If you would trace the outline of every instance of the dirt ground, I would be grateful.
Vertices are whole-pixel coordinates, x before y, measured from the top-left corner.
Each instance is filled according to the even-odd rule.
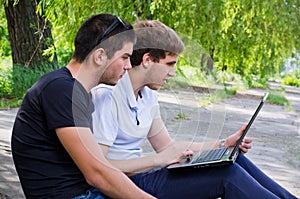
[[[160,90],[158,94],[161,107],[161,114],[172,137],[177,140],[199,141],[212,140],[219,138],[224,138],[237,130],[248,121],[258,105],[260,98],[266,91],[262,89],[256,89],[240,92],[232,98],[227,99],[220,103],[216,103],[205,107],[200,107],[199,104],[204,94],[200,88],[188,88],[179,90]],[[252,149],[246,154],[253,162],[273,179],[281,185],[300,198],[300,93],[300,89],[294,88],[286,87],[286,96],[292,104],[292,110],[287,110],[281,106],[266,103],[262,109],[250,130],[248,136],[253,138],[253,142]],[[0,110],[0,199],[13,198],[24,198],[13,164],[11,157],[10,142],[11,129],[16,112],[16,108],[11,110]],[[153,153],[147,141],[144,145],[145,149],[145,153]],[[213,92],[206,89],[205,92]],[[277,87],[275,83],[272,87]]]
[[[238,130],[243,124],[247,123],[260,102],[261,96],[267,91],[262,89],[253,89],[241,92],[231,98],[227,99],[220,103],[213,104],[206,107],[199,107],[199,102],[203,97],[203,93],[199,93],[198,89],[189,88],[191,89],[159,91],[159,99],[161,102],[161,112],[168,129],[173,138],[177,140],[199,141],[208,140],[213,140],[217,138],[224,138]],[[300,98],[300,89],[289,87],[285,87],[286,91],[286,96],[292,105],[291,110],[288,110],[282,106],[266,103],[253,124],[247,136],[253,139],[252,149],[247,153],[247,157],[251,160],[261,169],[273,179],[295,195],[300,197]],[[276,84],[270,84],[273,88],[279,86]]]

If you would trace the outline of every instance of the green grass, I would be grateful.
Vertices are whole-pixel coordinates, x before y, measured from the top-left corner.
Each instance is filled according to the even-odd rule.
[[[186,120],[187,118],[186,114],[181,111],[180,111],[175,118],[177,120]]]
[[[201,100],[200,98],[200,106],[204,107],[210,104],[220,102],[224,99],[229,97],[230,95],[227,94],[225,90],[215,89],[217,90],[215,90],[211,93],[204,94],[204,96]]]
[[[285,96],[285,93],[282,91],[271,91],[268,96],[267,101],[273,104],[281,105],[285,107],[290,110],[291,108],[291,104]]]

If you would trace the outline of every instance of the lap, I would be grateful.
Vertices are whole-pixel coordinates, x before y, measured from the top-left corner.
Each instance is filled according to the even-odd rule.
[[[73,197],[72,199],[106,199],[107,197],[101,193],[98,189],[94,188],[87,190],[86,193],[82,194],[78,196]]]

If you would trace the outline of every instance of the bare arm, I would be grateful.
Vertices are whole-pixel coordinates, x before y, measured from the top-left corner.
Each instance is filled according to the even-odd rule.
[[[131,176],[135,175],[139,173],[145,172],[154,168],[157,167],[161,166],[157,158],[158,155],[157,154],[153,154],[145,157],[137,158],[126,160],[117,160],[107,159],[109,162],[117,168],[119,169],[126,174],[126,175]],[[109,149],[109,146],[105,145],[99,144],[100,148],[106,157],[106,155]]]
[[[56,128],[56,132],[59,139],[78,167],[81,171],[90,185],[98,189],[106,195],[112,198],[122,198],[126,199],[133,198],[131,199],[140,198],[154,198],[140,189],[125,175],[119,170],[114,168],[104,157],[103,153],[99,149],[98,145],[95,140],[89,128],[77,127]]]
[[[179,161],[180,156],[182,156],[182,152],[185,150],[185,146],[176,147],[176,146],[170,137],[168,132],[162,120],[161,119],[157,119],[153,121],[152,125],[148,134],[148,139],[153,148],[156,152],[155,154],[144,157],[127,160],[115,160],[107,159],[110,163],[123,172],[130,176],[133,175],[150,170],[156,167],[163,167],[175,162]],[[106,155],[110,147],[106,145],[99,144],[102,152]]]
[[[133,175],[150,170],[156,167],[163,167],[173,163],[179,162],[184,156],[189,155],[193,153],[193,151],[205,150],[207,149],[216,148],[220,146],[220,141],[218,140],[214,142],[198,142],[178,141],[174,142],[170,137],[168,132],[162,120],[157,118],[153,123],[148,135],[148,139],[151,144],[153,148],[157,153],[149,156],[127,160],[108,160],[111,164],[118,168],[123,172],[130,176]],[[244,128],[244,127],[238,131],[234,134],[226,139],[225,145],[228,146],[234,144],[240,135]],[[105,157],[109,149],[109,146],[99,144]]]

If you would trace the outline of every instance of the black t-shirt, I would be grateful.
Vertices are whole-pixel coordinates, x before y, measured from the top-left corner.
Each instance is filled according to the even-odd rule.
[[[87,183],[83,175],[73,161],[60,142],[55,132],[55,128],[76,126],[87,127],[91,127],[91,114],[94,109],[90,96],[79,82],[74,79],[67,68],[64,67],[47,74],[40,78],[27,92],[24,98],[15,120],[12,136],[12,150],[13,158],[26,198],[69,198],[84,193],[87,189],[92,188]]]

